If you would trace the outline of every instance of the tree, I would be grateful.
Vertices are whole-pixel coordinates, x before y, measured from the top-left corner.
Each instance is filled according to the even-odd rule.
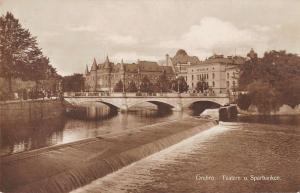
[[[138,90],[134,81],[131,81],[128,86],[127,91],[130,92],[137,92]]]
[[[63,91],[68,92],[80,92],[83,88],[84,83],[84,79],[82,74],[74,74],[70,76],[64,76],[63,79],[62,83],[63,87]]]
[[[300,95],[299,89],[300,89],[299,83],[300,79],[300,57],[295,54],[287,53],[284,51],[277,51],[273,50],[269,52],[266,52],[262,58],[253,57],[240,67],[239,90],[247,90],[250,96],[256,98],[252,98],[252,104],[256,105],[259,111],[266,113],[270,113],[272,111],[276,111],[280,105],[285,104],[295,107],[299,103]]]
[[[157,81],[155,85],[155,91],[158,92],[168,92],[170,89],[170,82],[167,76],[166,71],[162,71],[164,72],[160,75],[159,76]]]
[[[209,88],[208,84],[206,84],[208,83],[203,80],[200,81],[198,81],[196,85],[196,91],[199,92],[203,93],[203,92]]]
[[[114,92],[123,92],[123,84],[122,80],[119,80],[118,84],[117,82],[114,88]]]
[[[148,78],[147,76],[144,76],[141,82],[140,91],[143,92],[148,92],[146,93],[152,92],[153,85],[152,84]]]
[[[173,90],[180,93],[187,92],[188,90],[188,86],[184,78],[184,77],[181,76],[172,81],[172,90]]]
[[[239,94],[238,97],[237,101],[237,105],[238,105],[240,109],[245,110],[247,110],[251,104],[251,98],[249,94]]]
[[[16,77],[24,79],[34,80],[36,81],[44,78],[47,73],[49,69],[52,70],[49,64],[49,60],[43,55],[41,50],[38,46],[36,41],[36,37],[33,37],[28,30],[23,28],[17,19],[9,12],[4,15],[0,17],[0,76],[4,77],[8,81],[9,87],[9,92],[12,93],[12,78],[16,78]]]
[[[248,89],[250,94],[251,102],[254,106],[255,105],[260,113],[267,114],[273,111],[274,112],[278,110],[281,105],[282,105],[280,101],[278,101],[277,93],[276,89],[272,87],[269,83],[261,82],[262,81],[257,81],[248,85]]]

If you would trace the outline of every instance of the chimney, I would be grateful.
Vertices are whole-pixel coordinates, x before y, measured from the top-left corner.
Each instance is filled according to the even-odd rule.
[[[170,55],[166,54],[166,60],[165,65],[168,66],[169,66],[169,56]]]

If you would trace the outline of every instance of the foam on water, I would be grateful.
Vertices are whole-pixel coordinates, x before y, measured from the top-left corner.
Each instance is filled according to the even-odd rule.
[[[134,192],[138,184],[136,183],[148,183],[155,182],[156,179],[146,174],[149,174],[161,166],[176,162],[179,157],[184,157],[187,155],[191,155],[195,149],[204,148],[206,147],[201,145],[206,141],[213,138],[218,135],[227,131],[232,127],[228,126],[224,126],[218,125],[197,134],[193,136],[163,150],[159,152],[149,156],[139,161],[133,163],[121,169],[102,178],[98,179],[87,185],[72,191],[72,193],[95,192]],[[160,184],[163,186],[165,184]]]

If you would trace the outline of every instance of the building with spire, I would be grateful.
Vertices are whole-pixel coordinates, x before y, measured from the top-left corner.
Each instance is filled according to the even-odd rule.
[[[139,88],[142,78],[146,77],[153,83],[157,82],[159,76],[164,72],[170,80],[175,79],[175,74],[171,66],[160,66],[157,62],[137,60],[137,63],[124,63],[123,58],[120,63],[114,63],[110,61],[108,55],[103,63],[97,63],[96,59],[94,59],[90,69],[87,67],[85,71],[85,91],[104,92],[113,92],[113,89],[119,81],[125,82],[124,87],[127,89],[130,83],[137,85],[135,86]]]

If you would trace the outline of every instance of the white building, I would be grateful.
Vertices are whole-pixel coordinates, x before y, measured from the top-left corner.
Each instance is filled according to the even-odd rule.
[[[238,66],[245,62],[245,58],[239,57],[237,56],[224,58],[223,55],[215,55],[202,62],[196,65],[192,65],[187,68],[187,83],[189,87],[190,92],[196,92],[197,82],[206,82],[208,85],[210,91],[216,94],[223,93],[229,93],[233,91],[237,88],[238,84]]]

